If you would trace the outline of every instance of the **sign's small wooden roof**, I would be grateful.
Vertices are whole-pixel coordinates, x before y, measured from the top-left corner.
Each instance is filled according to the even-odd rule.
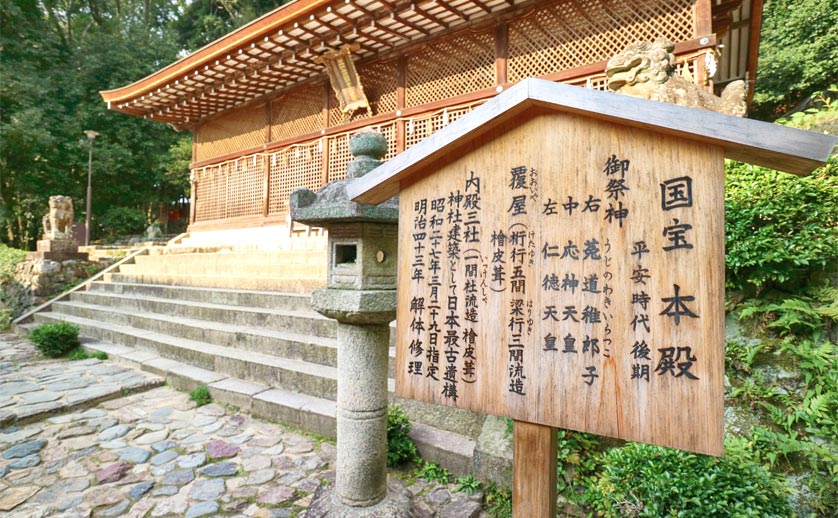
[[[523,81],[352,183],[347,189],[350,198],[359,203],[377,204],[399,193],[401,181],[428,168],[431,164],[475,138],[531,108],[579,115],[634,128],[639,128],[722,147],[725,151],[725,157],[800,175],[808,174],[826,161],[836,144],[836,137],[722,114],[557,83],[531,78]]]

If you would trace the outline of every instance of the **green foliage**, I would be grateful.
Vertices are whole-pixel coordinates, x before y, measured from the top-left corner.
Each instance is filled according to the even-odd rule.
[[[411,426],[408,417],[404,411],[397,405],[388,406],[387,419],[387,439],[388,443],[387,460],[387,465],[393,467],[405,463],[418,460],[418,454],[414,441],[408,436]]]
[[[455,491],[459,492],[463,492],[469,495],[472,495],[481,490],[482,485],[480,481],[476,479],[471,475],[469,475],[462,477],[458,477],[454,480],[457,485]]]
[[[206,386],[200,385],[194,390],[189,393],[190,400],[194,401],[198,407],[208,404],[212,402],[212,398]]]
[[[754,101],[750,111],[752,116],[770,121],[802,100],[812,91],[826,89],[838,75],[838,33],[835,29],[838,24],[838,0],[770,0],[764,5]]]
[[[13,277],[15,266],[24,259],[26,255],[26,251],[12,248],[0,243],[0,283]]]
[[[37,349],[45,356],[53,358],[61,356],[80,345],[78,337],[79,330],[78,326],[65,322],[59,322],[57,323],[44,323],[34,328],[29,335],[30,340],[35,343]]]
[[[486,492],[484,510],[493,518],[512,518],[512,498],[510,489],[499,487],[493,483],[487,488]]]
[[[786,285],[806,278],[812,270],[825,268],[835,264],[838,259],[838,190],[838,156],[833,156],[828,163],[808,177],[798,177],[760,167],[734,162],[727,163],[725,200],[726,220],[726,252],[727,280],[729,287],[742,288],[749,285],[762,289],[775,285]]]
[[[415,471],[415,475],[430,482],[436,482],[442,484],[448,484],[451,478],[450,472],[446,469],[436,464],[428,462],[425,462],[422,466]]]
[[[644,444],[630,443],[624,447],[611,449],[604,455],[602,472],[596,483],[589,486],[583,498],[593,509],[607,517],[646,517],[679,516],[683,517],[738,516],[782,517],[792,515],[787,498],[787,489],[781,479],[773,477],[768,470],[747,455],[740,443],[730,447],[726,457],[716,458]]]
[[[137,209],[126,207],[112,207],[105,212],[103,216],[99,218],[99,225],[107,235],[111,237],[142,233],[145,229],[148,222],[146,215],[143,211]]]
[[[101,360],[106,360],[108,357],[106,353],[102,351],[96,351],[89,353],[83,349],[78,347],[73,349],[68,357],[68,360],[72,361],[87,360],[85,359],[95,358]]]

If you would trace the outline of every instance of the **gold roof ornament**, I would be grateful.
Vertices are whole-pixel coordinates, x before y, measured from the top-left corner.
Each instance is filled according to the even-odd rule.
[[[324,65],[328,74],[333,89],[338,99],[343,113],[351,115],[356,111],[362,109],[370,111],[370,107],[354,63],[351,58],[351,52],[359,50],[360,46],[356,44],[345,45],[338,50],[332,50],[317,58],[314,62]]]

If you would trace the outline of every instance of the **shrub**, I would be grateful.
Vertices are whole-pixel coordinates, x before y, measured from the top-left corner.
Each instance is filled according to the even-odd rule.
[[[421,467],[415,471],[415,475],[430,482],[436,482],[442,484],[448,484],[450,480],[451,476],[450,472],[446,469],[434,463],[429,462],[425,462]]]
[[[106,360],[108,357],[106,353],[102,351],[96,351],[89,353],[83,349],[79,347],[72,350],[72,351],[68,357],[68,360],[73,361],[84,360],[94,358],[101,360]]]
[[[194,401],[198,407],[208,404],[212,402],[212,398],[206,386],[200,384],[196,389],[189,393],[190,400]]]
[[[665,448],[637,443],[631,443],[624,447],[611,449],[604,456],[603,470],[595,482],[589,485],[583,499],[595,510],[607,517],[659,517],[664,516],[697,517],[719,516],[738,517],[783,517],[792,515],[785,485],[749,456],[739,444],[731,442],[726,457],[716,458]]]
[[[387,460],[387,465],[393,467],[408,462],[415,461],[418,457],[417,450],[415,444],[408,434],[411,428],[408,417],[402,409],[398,406],[389,406],[387,414],[387,439],[388,443]]]
[[[100,225],[107,235],[112,236],[119,236],[144,233],[147,223],[147,218],[144,212],[137,209],[126,207],[112,207],[106,211],[99,220]]]
[[[61,356],[80,345],[78,337],[79,330],[78,326],[65,322],[58,323],[48,323],[42,324],[34,328],[30,334],[29,338],[34,342],[38,350],[46,356],[53,358]]]
[[[725,208],[726,212],[726,262],[729,286],[739,288],[751,284],[761,289],[772,284],[778,285],[806,277],[811,270],[825,268],[838,262],[838,196],[838,156],[833,156],[826,164],[809,177],[799,177],[760,167],[730,161],[726,168]]]
[[[11,278],[14,273],[15,266],[26,257],[26,251],[12,248],[0,243],[0,283]]]

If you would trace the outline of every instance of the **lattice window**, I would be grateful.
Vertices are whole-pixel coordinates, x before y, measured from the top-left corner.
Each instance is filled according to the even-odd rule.
[[[245,216],[263,215],[264,175],[263,160],[261,156],[251,156],[238,159],[230,165],[228,176],[225,217],[230,218]]]
[[[474,109],[477,105],[447,109],[435,113],[428,117],[409,119],[405,125],[405,150],[413,146]]]
[[[275,142],[297,136],[320,131],[322,127],[323,120],[322,113],[324,97],[324,85],[320,83],[306,85],[293,90],[272,102],[271,141]]]
[[[416,53],[408,57],[407,68],[406,107],[413,107],[495,86],[495,77],[494,36],[493,31],[479,33],[462,33],[426,46]]]
[[[351,116],[345,116],[341,110],[337,99],[332,90],[330,104],[330,127],[384,113],[393,112],[397,109],[396,96],[398,67],[396,61],[376,62],[358,68],[358,70],[364,90],[371,107],[371,111],[360,110]]]
[[[210,221],[224,218],[226,198],[226,184],[227,180],[224,171],[225,165],[220,166],[210,166],[197,171],[196,178],[196,198],[195,221]]]
[[[624,49],[627,45],[636,41],[652,41],[661,36],[675,42],[693,39],[693,0],[634,0],[623,2],[613,2],[605,0],[570,0],[536,9],[509,25],[508,78],[510,82],[516,82],[530,76],[540,76],[606,60]]]
[[[321,144],[319,140],[314,142],[302,145],[296,145],[270,155],[269,202],[269,215],[288,213],[288,196],[296,188],[303,187],[314,190],[318,189],[322,183],[321,173],[322,167],[322,159]]]
[[[266,114],[264,105],[239,109],[207,122],[196,129],[196,160],[201,161],[247,149],[259,146],[265,143]]]

